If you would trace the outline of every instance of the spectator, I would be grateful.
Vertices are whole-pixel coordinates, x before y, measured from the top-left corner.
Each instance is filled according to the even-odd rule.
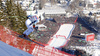
[[[91,13],[90,11],[89,16],[92,16],[92,12]]]

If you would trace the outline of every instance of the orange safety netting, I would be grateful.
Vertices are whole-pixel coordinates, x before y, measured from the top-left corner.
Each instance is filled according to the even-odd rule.
[[[22,50],[36,56],[74,56],[75,55],[67,54],[67,53],[58,50],[50,47],[43,47],[43,46],[40,46],[45,44],[40,43],[35,41],[33,42],[26,40],[25,39],[18,37],[19,34],[13,31],[3,27],[3,26],[0,26],[0,41],[2,41],[12,46]],[[41,44],[41,45],[38,45],[38,44]],[[36,43],[35,43],[36,42]],[[38,43],[38,44],[37,44]]]

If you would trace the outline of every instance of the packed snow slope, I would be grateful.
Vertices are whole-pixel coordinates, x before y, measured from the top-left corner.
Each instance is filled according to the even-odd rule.
[[[52,43],[49,43],[49,46],[56,48],[59,48],[65,46],[71,35],[73,30],[74,30],[75,26],[74,24],[62,24],[60,27],[60,28],[57,32],[53,37],[52,40],[49,41]]]
[[[30,54],[21,50],[11,46],[1,41],[0,42],[0,56],[34,56]]]

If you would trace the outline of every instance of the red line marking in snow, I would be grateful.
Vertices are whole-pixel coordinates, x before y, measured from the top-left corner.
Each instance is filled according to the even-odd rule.
[[[74,22],[75,24],[77,22],[78,16]]]

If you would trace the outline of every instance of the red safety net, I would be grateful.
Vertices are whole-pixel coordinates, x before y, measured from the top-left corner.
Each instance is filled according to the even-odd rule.
[[[0,26],[0,41],[2,41],[12,46],[22,50],[36,56],[75,56],[58,50],[50,47],[46,47],[40,46],[45,44],[43,44],[35,41],[33,42],[29,41],[22,38],[18,37],[19,34],[2,26]],[[38,43],[42,45],[35,44]],[[37,43],[34,43],[35,42]]]

